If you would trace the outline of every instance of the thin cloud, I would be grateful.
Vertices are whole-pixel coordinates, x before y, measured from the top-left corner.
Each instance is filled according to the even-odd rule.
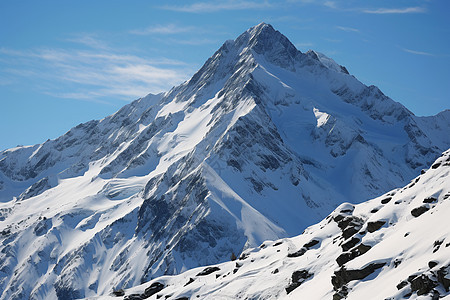
[[[326,7],[334,9],[337,9],[338,7],[335,1],[326,1],[322,4]]]
[[[361,12],[372,14],[400,14],[419,13],[425,13],[426,9],[423,7],[407,7],[405,8],[387,8],[369,9],[365,9]]]
[[[409,53],[417,55],[428,56],[435,56],[434,54],[427,52],[413,50],[405,48],[401,48],[403,51]]]
[[[214,3],[204,2],[198,2],[188,5],[183,5],[179,6],[173,5],[168,5],[160,7],[162,9],[181,12],[196,13],[204,13],[221,11],[230,10],[238,10],[257,9],[261,9],[268,8],[272,6],[268,1],[259,2],[247,1],[233,1],[229,0],[231,1],[226,1]]]
[[[168,24],[166,25],[157,25],[148,27],[144,29],[139,29],[131,30],[130,32],[131,34],[140,35],[164,34],[175,34],[191,32],[198,30],[195,27],[191,26],[180,26],[173,24]]]
[[[308,48],[314,46],[314,44],[310,42],[306,42],[302,43],[295,43],[295,47],[298,48]]]
[[[337,29],[348,32],[354,32],[359,33],[360,31],[360,30],[355,28],[349,27],[340,26],[336,26]]]
[[[94,36],[90,34],[83,34],[85,35],[80,35],[73,38],[66,39],[66,41],[67,41],[79,44],[95,49],[107,50],[111,48],[104,42]]]
[[[0,77],[4,76],[12,80],[26,77],[29,83],[43,93],[57,97],[85,100],[91,99],[96,102],[107,101],[105,97],[113,97],[126,100],[137,97],[141,97],[151,92],[165,91],[187,79],[193,72],[193,68],[184,63],[173,60],[162,58],[158,60],[152,60],[137,56],[109,51],[62,49],[37,49],[22,51],[4,48],[0,48],[0,53],[10,58],[7,62],[2,63],[3,67],[0,71]]]
[[[182,45],[187,45],[194,46],[212,44],[217,43],[217,41],[212,39],[204,38],[192,38],[190,39],[176,39],[178,40],[172,39],[171,38],[170,43],[174,43]]]

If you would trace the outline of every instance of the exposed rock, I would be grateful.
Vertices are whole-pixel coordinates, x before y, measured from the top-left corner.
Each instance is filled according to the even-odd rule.
[[[398,290],[400,290],[409,284],[407,281],[402,281],[398,284],[396,285],[398,286],[396,286]]]
[[[295,271],[292,275],[292,281],[290,285],[285,288],[285,289],[287,293],[288,294],[301,285],[307,279],[313,276],[315,274],[310,273],[306,270],[297,270],[299,271]]]
[[[341,266],[347,262],[354,259],[355,258],[364,254],[371,249],[371,246],[367,245],[361,243],[361,244],[356,247],[349,252],[345,252],[340,255],[336,260],[336,261],[340,267]]]
[[[431,269],[435,267],[437,264],[438,266],[438,262],[434,261],[429,261],[428,264],[429,268]]]
[[[361,241],[360,240],[360,239],[356,237],[354,237],[348,241],[341,246],[344,251],[347,251],[352,248]]]
[[[371,274],[376,270],[384,266],[386,263],[373,263],[361,269],[357,269],[349,270],[343,267],[337,271],[335,271],[332,277],[332,284],[335,290],[338,290],[349,282],[355,280],[359,280],[363,279]]]
[[[343,232],[342,235],[344,239],[347,239],[354,235],[359,231],[360,227],[350,227],[346,228]]]
[[[411,215],[415,216],[413,217],[418,217],[430,209],[428,206],[421,206],[416,208],[415,208],[411,211]]]
[[[436,163],[432,165],[432,169],[436,169],[442,164],[440,163]]]
[[[42,219],[42,220],[38,222],[34,229],[34,232],[37,236],[41,236],[47,233],[48,231],[52,226],[52,219]]]
[[[392,197],[388,197],[381,200],[382,205],[383,204],[386,204],[390,202],[392,199]]]
[[[446,292],[449,292],[450,290],[450,277],[449,279],[447,275],[449,274],[449,273],[450,266],[444,267],[443,267],[438,270],[437,273],[437,281],[443,285]]]
[[[368,222],[367,227],[367,231],[371,233],[376,231],[380,229],[386,222],[384,221],[377,221],[375,222]]]
[[[153,282],[149,287],[145,289],[145,291],[143,295],[147,298],[155,294],[164,289],[165,285],[159,282]]]
[[[196,275],[197,276],[205,276],[217,271],[221,270],[219,269],[221,268],[217,267],[213,266],[215,267],[208,267],[206,268]]]
[[[437,201],[437,198],[436,198],[432,196],[428,197],[423,200],[423,203],[433,203]]]
[[[117,297],[124,296],[125,294],[124,290],[122,289],[118,289],[120,290],[116,290],[112,292],[113,295]]]
[[[437,284],[426,275],[422,273],[422,275],[416,277],[411,281],[411,290],[417,292],[417,295],[423,295],[427,294],[433,290],[437,285]]]
[[[304,245],[303,247],[308,249],[320,243],[319,242],[319,241],[314,239]]]
[[[124,300],[141,300],[145,298],[142,298],[140,294],[131,294],[126,296],[125,295]]]
[[[305,254],[307,250],[308,249],[301,247],[303,248],[301,248],[297,251],[292,253],[288,253],[287,257],[293,258],[294,257],[299,257]]]

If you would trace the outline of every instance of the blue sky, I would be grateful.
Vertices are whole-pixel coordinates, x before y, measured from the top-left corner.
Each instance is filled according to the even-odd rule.
[[[0,150],[16,146],[33,144],[57,137],[79,123],[105,117],[131,101],[147,94],[165,91],[186,80],[228,39],[234,39],[245,30],[261,22],[269,23],[285,35],[302,51],[313,49],[323,53],[343,65],[363,83],[376,85],[391,98],[403,104],[417,115],[432,115],[450,107],[450,1],[444,0],[370,0],[298,0],[268,1],[238,0],[209,1],[120,1],[116,0],[80,1],[5,1],[0,1]]]

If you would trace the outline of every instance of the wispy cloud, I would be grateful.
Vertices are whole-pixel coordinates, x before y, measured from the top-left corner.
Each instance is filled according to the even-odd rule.
[[[117,51],[92,49],[85,50],[71,49],[47,49],[17,50],[6,48],[0,48],[0,56],[7,57],[1,63],[0,77],[9,78],[11,82],[23,82],[23,78],[27,78],[28,82],[43,93],[57,97],[96,101],[103,100],[108,101],[106,97],[113,97],[117,99],[131,100],[133,98],[145,96],[147,93],[165,91],[187,79],[194,72],[193,67],[181,62],[164,58],[158,59],[151,59],[123,53]]]
[[[372,14],[399,14],[420,13],[425,13],[426,11],[427,10],[423,7],[406,7],[404,8],[387,8],[367,9],[363,9],[362,12]]]
[[[310,42],[301,42],[299,43],[295,43],[296,48],[308,48],[314,46],[314,44]]]
[[[91,34],[82,34],[76,36],[72,38],[66,39],[67,41],[83,45],[91,48],[98,49],[106,50],[111,48],[107,45],[107,44],[93,35]]]
[[[428,52],[420,51],[413,50],[405,48],[401,48],[403,51],[409,53],[417,55],[428,56],[436,56],[433,54]]]
[[[192,26],[181,26],[173,24],[169,24],[165,25],[158,25],[150,26],[144,29],[139,29],[131,30],[130,32],[131,34],[142,35],[163,34],[174,34],[191,32],[199,30],[198,29]]]
[[[327,1],[323,2],[323,5],[329,8],[335,9],[338,8],[337,3],[334,1]]]
[[[286,3],[295,3],[305,5],[316,5],[332,9],[337,11],[348,12],[352,12],[374,14],[400,14],[423,13],[427,12],[426,6],[395,7],[391,8],[381,7],[367,8],[354,6],[352,1],[323,0],[286,0]]]
[[[355,28],[349,27],[340,26],[336,26],[337,29],[348,32],[354,32],[359,33],[360,31],[360,30]]]
[[[160,8],[167,10],[183,12],[194,13],[204,13],[231,10],[261,9],[268,8],[272,6],[268,1],[262,1],[258,2],[254,1],[248,1],[228,0],[230,1],[206,2],[197,2],[192,4],[186,5],[169,5],[161,6]]]

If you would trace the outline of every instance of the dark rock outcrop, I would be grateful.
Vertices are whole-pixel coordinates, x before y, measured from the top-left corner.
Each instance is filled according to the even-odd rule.
[[[288,294],[298,287],[309,278],[313,276],[315,274],[310,273],[306,270],[297,270],[299,271],[295,271],[292,275],[291,280],[292,281],[285,289],[287,293]]]

